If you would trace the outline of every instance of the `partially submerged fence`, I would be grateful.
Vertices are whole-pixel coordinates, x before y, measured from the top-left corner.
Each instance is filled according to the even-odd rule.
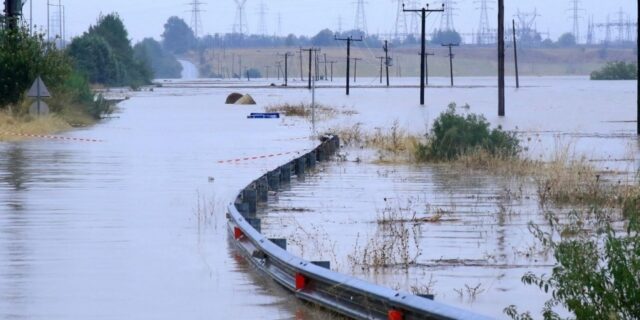
[[[343,315],[357,319],[380,319],[399,320],[422,319],[489,319],[483,316],[449,306],[415,295],[400,292],[364,281],[350,276],[331,271],[329,261],[307,261],[286,251],[286,239],[268,239],[261,234],[261,222],[256,216],[258,203],[267,202],[269,191],[278,191],[281,185],[290,183],[292,176],[303,176],[307,170],[315,167],[317,161],[326,161],[339,149],[339,140],[338,136],[323,136],[319,146],[308,153],[271,171],[249,184],[237,197],[235,202],[228,207],[228,227],[239,250],[253,265],[299,298]]]

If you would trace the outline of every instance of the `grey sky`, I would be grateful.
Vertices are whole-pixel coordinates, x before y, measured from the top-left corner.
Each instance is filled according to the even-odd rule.
[[[169,16],[176,15],[183,17],[188,24],[191,19],[187,3],[191,0],[115,0],[97,1],[75,0],[61,0],[67,12],[67,36],[77,36],[87,29],[90,24],[94,23],[100,13],[118,12],[123,19],[133,40],[139,40],[145,37],[154,37],[159,39],[164,23]],[[268,9],[266,19],[269,35],[278,32],[278,13],[282,18],[282,33],[290,33],[312,35],[324,28],[337,29],[340,16],[344,30],[353,28],[355,13],[355,0],[263,0]],[[538,31],[549,32],[554,40],[562,33],[571,31],[572,23],[569,17],[570,0],[505,0],[507,19],[511,19],[517,10],[528,12],[536,8],[541,16],[537,18]],[[200,0],[205,3],[202,14],[204,33],[225,33],[231,31],[235,15],[235,5],[233,0]],[[612,20],[617,19],[616,13],[620,8],[635,21],[637,13],[637,2],[628,0],[581,0],[581,6],[585,9],[581,23],[581,33],[586,34],[586,17],[593,16],[596,22],[605,22],[609,14]],[[368,0],[366,10],[369,33],[393,33],[396,14],[396,4],[391,0]],[[457,0],[457,11],[454,20],[456,29],[460,32],[469,33],[478,28],[480,13],[474,0]],[[246,7],[249,30],[253,34],[257,29],[260,0],[248,0]],[[46,0],[33,0],[34,12],[34,24],[46,27]],[[428,31],[439,25],[439,16],[435,14],[428,18]],[[489,13],[491,27],[495,28],[496,12],[494,3]],[[25,15],[29,16],[29,2],[25,6]],[[432,6],[439,6],[440,1],[432,1]],[[49,0],[57,4],[58,0]]]

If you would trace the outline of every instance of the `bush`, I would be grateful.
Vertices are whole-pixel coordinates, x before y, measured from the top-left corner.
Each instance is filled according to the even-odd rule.
[[[640,256],[640,226],[635,215],[630,220],[624,234],[615,231],[610,222],[601,220],[594,226],[588,226],[574,213],[566,226],[552,227],[552,232],[543,232],[538,226],[533,226],[534,233],[542,243],[552,249],[557,262],[550,277],[540,276],[528,273],[521,279],[525,284],[534,285],[545,291],[552,293],[552,298],[546,302],[543,314],[544,319],[562,319],[552,308],[560,305],[572,312],[577,319],[640,319]],[[513,319],[533,319],[529,313],[518,314],[515,305],[504,310]]]
[[[448,110],[442,114],[435,120],[430,134],[427,136],[428,140],[426,144],[419,143],[416,149],[416,156],[419,161],[431,161],[454,160],[469,152],[484,151],[494,156],[509,157],[518,155],[521,150],[519,142],[514,133],[509,133],[504,131],[499,127],[494,129],[490,129],[490,125],[483,116],[479,116],[474,114],[462,115],[456,113],[456,108],[455,104],[450,104]]]
[[[42,34],[31,36],[26,29],[11,30],[7,29],[0,29],[0,109],[12,105],[16,105],[23,99],[25,94],[38,75],[42,76],[43,80],[53,94],[61,89],[65,80],[71,72],[71,65],[67,57],[50,42],[45,41]]]
[[[608,62],[602,69],[595,71],[591,73],[591,80],[637,80],[637,65],[632,63],[628,64],[622,61]]]

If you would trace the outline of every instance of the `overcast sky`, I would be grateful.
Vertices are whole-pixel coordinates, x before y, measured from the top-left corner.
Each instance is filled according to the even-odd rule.
[[[190,7],[187,3],[193,0],[109,0],[97,1],[75,0],[60,0],[66,9],[67,36],[72,37],[80,34],[96,21],[97,16],[101,13],[118,12],[123,19],[131,37],[135,41],[148,37],[160,38],[164,22],[172,15],[180,16],[189,24],[191,20]],[[343,29],[351,29],[354,25],[356,6],[354,0],[246,0],[246,14],[250,33],[255,33],[258,28],[260,3],[264,2],[267,8],[266,21],[269,35],[278,33],[278,15],[282,19],[281,28],[282,34],[292,33],[297,34],[312,35],[324,28],[337,30],[341,19]],[[531,12],[536,8],[539,15],[536,20],[539,31],[549,33],[552,39],[556,39],[560,34],[573,30],[569,10],[572,0],[505,0],[506,19],[511,19],[518,9],[523,12]],[[234,0],[199,0],[203,2],[201,15],[204,33],[224,33],[232,31],[236,11]],[[636,21],[637,11],[637,1],[625,0],[581,0],[582,9],[581,33],[586,34],[586,18],[592,15],[596,22],[605,22],[609,14],[612,20],[617,19],[617,13],[621,8],[632,21]],[[367,0],[366,15],[369,33],[393,34],[395,24],[397,7],[394,0]],[[470,0],[457,0],[457,9],[454,21],[456,30],[463,33],[470,33],[478,28],[480,16],[478,1]],[[33,0],[33,15],[34,24],[46,27],[46,0]],[[490,6],[489,16],[491,27],[496,28],[496,19],[495,0],[489,0]],[[432,30],[441,24],[439,14],[434,14],[428,18],[428,30]],[[26,2],[24,16],[29,17],[30,3]],[[431,1],[432,6],[439,6],[441,1]],[[53,4],[57,4],[59,0],[49,0]]]

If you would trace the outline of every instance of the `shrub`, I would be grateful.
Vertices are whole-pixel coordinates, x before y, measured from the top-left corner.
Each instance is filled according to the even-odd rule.
[[[608,62],[602,69],[592,72],[590,76],[591,80],[633,80],[637,79],[637,65],[632,63],[628,64],[622,61]]]
[[[455,104],[451,104],[446,112],[442,114],[434,121],[433,128],[427,138],[428,140],[426,144],[419,143],[416,149],[416,159],[423,161],[431,161],[454,160],[470,152],[481,151],[487,152],[493,156],[508,157],[512,157],[518,155],[521,150],[519,142],[515,134],[503,131],[501,127],[490,129],[490,123],[482,116],[474,114],[462,115],[457,113]]]
[[[557,263],[549,277],[528,273],[521,279],[525,284],[534,285],[545,291],[552,293],[552,298],[546,302],[543,314],[544,319],[562,319],[552,310],[556,306],[561,305],[575,315],[576,319],[640,319],[640,246],[640,226],[635,215],[631,218],[624,233],[617,232],[608,220],[599,220],[596,225],[587,227],[581,219],[576,219],[577,213],[573,217],[566,226],[552,228],[553,232],[544,232],[537,226],[533,226],[534,233],[542,243],[552,248]],[[533,319],[529,313],[518,314],[515,305],[504,310],[513,319]],[[595,227],[593,231],[588,227]]]

